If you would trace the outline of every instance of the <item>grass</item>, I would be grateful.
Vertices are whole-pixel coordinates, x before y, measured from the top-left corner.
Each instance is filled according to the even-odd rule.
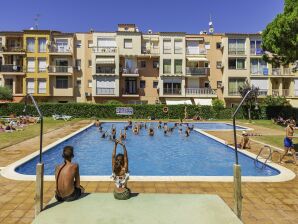
[[[283,146],[284,136],[282,135],[275,135],[273,136],[267,135],[265,136],[256,136],[251,138],[254,140],[255,140],[263,142],[283,149],[285,147]]]
[[[26,127],[25,127],[23,131],[17,131],[10,133],[0,133],[0,149],[19,143],[26,140],[34,137],[39,136],[40,130],[40,125],[38,124],[33,124],[35,125],[30,125]],[[48,117],[44,118],[44,130],[43,128],[44,133],[46,133],[58,128],[62,127],[68,124],[74,123],[83,119],[80,119],[76,118],[70,121],[56,120],[51,119],[53,118],[46,118]]]

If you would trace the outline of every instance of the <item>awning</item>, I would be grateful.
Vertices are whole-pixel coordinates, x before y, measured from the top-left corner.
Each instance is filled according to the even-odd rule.
[[[208,98],[209,99],[194,98],[194,101],[196,105],[204,105],[211,106],[212,104],[212,99]]]
[[[169,105],[173,105],[186,104],[191,105],[192,103],[190,99],[166,99],[166,104]]]
[[[113,58],[96,58],[96,64],[115,64],[115,59]]]
[[[209,60],[208,59],[204,57],[205,58],[201,57],[188,57],[187,60],[190,61],[204,61],[208,62]]]

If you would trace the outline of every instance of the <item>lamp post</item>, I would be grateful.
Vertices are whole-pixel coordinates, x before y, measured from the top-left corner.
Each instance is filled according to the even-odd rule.
[[[43,189],[44,169],[44,165],[42,162],[42,153],[43,133],[43,116],[34,98],[31,94],[27,94],[25,97],[25,106],[23,112],[26,113],[27,105],[28,98],[31,98],[32,102],[33,102],[34,106],[37,111],[39,115],[40,121],[40,143],[39,152],[40,150],[39,157],[39,161],[36,166],[36,183],[35,202],[35,216],[36,216],[42,211],[43,205]]]
[[[233,131],[234,137],[235,157],[235,163],[233,168],[234,174],[234,213],[237,215],[239,219],[241,219],[242,207],[242,199],[241,180],[241,167],[239,163],[238,162],[238,152],[237,145],[236,126],[236,116],[241,106],[242,106],[246,99],[254,90],[248,90],[232,116],[233,120]],[[257,102],[256,104],[256,109],[257,107]],[[255,96],[256,98],[256,93]]]

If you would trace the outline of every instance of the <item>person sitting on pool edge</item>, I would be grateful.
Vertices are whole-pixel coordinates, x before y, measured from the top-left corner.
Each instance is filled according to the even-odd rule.
[[[242,133],[242,137],[240,145],[241,150],[242,149],[250,149],[250,140],[246,131],[243,131]]]
[[[84,190],[80,185],[80,180],[79,165],[71,162],[72,158],[74,157],[73,148],[72,146],[65,146],[63,150],[63,152],[62,156],[64,159],[64,164],[63,164],[56,166],[55,174],[56,184],[56,188],[55,197],[59,202],[66,201],[72,201],[78,199],[84,191]]]
[[[120,142],[116,139],[115,141],[114,148],[112,154],[112,173],[113,171],[112,177],[115,183],[114,193],[114,198],[120,200],[126,200],[130,198],[130,190],[127,186],[127,181],[129,176],[128,169],[128,157],[126,148],[124,144]],[[116,154],[117,146],[119,144],[122,146],[123,150],[123,154],[121,153]]]

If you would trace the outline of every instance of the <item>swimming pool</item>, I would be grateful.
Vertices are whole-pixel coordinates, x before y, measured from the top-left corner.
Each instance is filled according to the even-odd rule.
[[[234,158],[234,150],[228,146],[199,130],[191,132],[190,138],[185,137],[179,134],[177,128],[170,136],[164,136],[162,130],[157,128],[157,123],[151,123],[155,129],[155,133],[154,137],[148,136],[144,128],[139,135],[133,135],[131,129],[128,130],[126,144],[128,151],[131,179],[136,180],[181,180],[186,181],[190,180],[211,181],[232,181]],[[88,127],[75,133],[71,137],[64,139],[47,147],[43,153],[43,161],[45,165],[45,180],[54,180],[54,173],[55,165],[62,162],[62,148],[66,145],[72,145],[75,149],[75,156],[74,161],[80,163],[80,172],[82,176],[82,180],[110,180],[111,170],[111,156],[113,147],[113,143],[109,140],[100,138],[100,132],[93,124]],[[266,165],[264,169],[260,169],[255,167],[253,158],[248,155],[248,152],[239,152],[239,159],[242,169],[243,181],[281,181],[291,179],[295,177],[294,173],[282,167],[275,164]],[[35,176],[35,167],[38,160],[38,151],[9,166],[2,170],[1,174],[6,177],[14,179],[30,180],[34,180]],[[125,123],[115,122],[114,123],[118,131],[124,127]],[[103,123],[104,130],[110,129],[112,123]]]

